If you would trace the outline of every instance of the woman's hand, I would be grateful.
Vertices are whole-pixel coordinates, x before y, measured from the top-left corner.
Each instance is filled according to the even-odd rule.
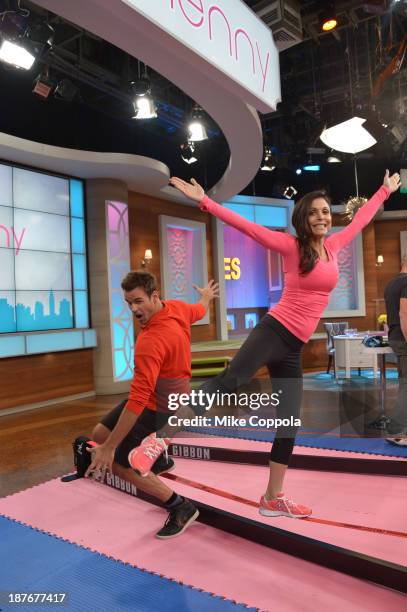
[[[389,176],[389,170],[387,169],[384,177],[383,184],[385,186],[389,189],[391,193],[393,193],[399,189],[401,184],[400,175],[397,173],[395,173],[391,176]]]
[[[192,178],[190,183],[186,182],[179,178],[175,177],[171,177],[169,183],[176,188],[189,198],[197,202],[201,201],[205,194],[203,188],[198,184],[196,180]]]

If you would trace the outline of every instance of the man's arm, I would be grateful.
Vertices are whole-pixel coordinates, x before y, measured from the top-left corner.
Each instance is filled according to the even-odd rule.
[[[197,285],[193,285],[196,291],[201,295],[201,298],[197,304],[201,304],[205,308],[205,314],[207,310],[211,301],[219,296],[219,286],[213,279],[209,281],[207,286],[203,288],[198,287]]]
[[[401,330],[404,336],[405,341],[407,342],[407,297],[405,298],[401,298],[400,301],[400,311],[399,309],[400,322]]]
[[[115,451],[118,446],[135,425],[139,415],[146,406],[155,390],[156,384],[164,357],[164,348],[156,342],[152,345],[149,339],[137,342],[135,354],[135,368],[128,401],[116,425],[104,443],[97,447],[91,447],[87,450],[92,453],[92,462],[87,471],[86,476],[94,472],[112,471]]]

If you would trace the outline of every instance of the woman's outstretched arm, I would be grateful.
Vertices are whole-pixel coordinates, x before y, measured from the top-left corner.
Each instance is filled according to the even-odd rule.
[[[247,220],[243,217],[210,199],[205,193],[202,187],[193,178],[190,183],[173,176],[169,182],[189,198],[197,203],[202,210],[212,214],[229,225],[235,228],[249,236],[268,249],[281,253],[283,255],[291,252],[296,245],[294,237],[286,233],[270,230],[253,222]],[[272,225],[272,218],[270,220]]]
[[[332,249],[339,251],[356,237],[356,235],[366,227],[373,218],[383,203],[393,192],[397,191],[400,186],[400,175],[396,173],[389,177],[389,170],[386,170],[382,186],[379,189],[370,199],[367,203],[362,206],[355,215],[350,224],[340,231],[330,236],[327,240]]]

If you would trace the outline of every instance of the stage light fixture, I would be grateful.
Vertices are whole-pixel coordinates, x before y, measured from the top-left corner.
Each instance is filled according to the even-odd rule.
[[[49,76],[49,71],[48,67],[42,71],[36,78],[33,83],[34,87],[33,88],[33,93],[44,100],[47,100],[51,92],[54,85],[52,81]]]
[[[132,82],[130,86],[135,96],[133,103],[133,106],[135,114],[132,118],[137,120],[148,119],[152,119],[157,117],[157,109],[154,100],[151,95],[151,83],[146,74],[136,81]]]
[[[198,161],[198,158],[196,157],[195,150],[195,146],[193,142],[188,141],[180,145],[181,152],[181,156],[184,162],[190,165]]]
[[[376,139],[362,126],[366,119],[354,117],[349,120],[340,123],[322,131],[320,138],[325,145],[332,149],[346,153],[356,154],[367,149],[377,143]]]
[[[70,102],[75,98],[79,90],[77,86],[68,79],[62,79],[56,86],[54,92],[54,97],[65,101]]]
[[[35,56],[30,51],[20,44],[7,40],[3,40],[0,47],[0,60],[17,68],[28,70],[32,67],[35,61]]]
[[[303,170],[305,171],[312,172],[319,172],[320,170],[320,165],[318,164],[308,164],[303,166]]]
[[[297,168],[295,172],[296,172],[297,175],[301,175],[302,173],[302,168]]]
[[[321,31],[327,32],[332,31],[338,24],[336,15],[335,6],[335,2],[324,2],[324,8],[319,12],[318,16],[320,24]]]
[[[283,194],[287,199],[291,199],[299,192],[292,186],[287,186],[284,191]]]
[[[152,119],[157,117],[157,112],[155,104],[153,99],[149,94],[144,96],[139,96],[133,101],[133,105],[135,114],[132,118],[137,120],[148,119]]]
[[[207,132],[203,120],[203,110],[199,105],[195,105],[192,113],[191,120],[188,126],[188,140],[191,142],[197,142],[202,141],[208,139]]]
[[[342,163],[342,160],[340,156],[336,154],[332,153],[327,157],[327,163]]]
[[[276,168],[276,164],[273,155],[271,147],[270,147],[266,145],[264,148],[263,158],[261,164],[260,169],[263,171],[271,172]]]
[[[50,25],[44,22],[39,22],[28,27],[27,18],[30,14],[28,10],[19,8],[19,3],[15,8],[11,9],[3,14],[0,24],[0,60],[17,68],[29,70],[45,48],[52,45],[54,30]]]

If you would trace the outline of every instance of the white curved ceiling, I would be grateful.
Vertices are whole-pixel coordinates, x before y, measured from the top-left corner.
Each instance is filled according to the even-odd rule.
[[[189,52],[181,43],[173,39],[169,47],[167,39],[159,28],[151,23],[146,24],[134,10],[119,0],[36,0],[37,4],[78,25],[99,36],[146,63],[179,87],[200,104],[218,124],[228,143],[230,150],[230,159],[228,167],[222,178],[211,190],[210,195],[219,200],[227,200],[247,186],[255,175],[259,167],[263,151],[263,139],[261,126],[258,115],[255,109],[236,97],[225,85],[225,79],[215,80],[213,71],[206,61]]]
[[[174,189],[168,186],[168,180],[170,175],[168,167],[161,162],[147,157],[127,154],[113,153],[102,153],[64,148],[47,145],[15,137],[4,133],[0,133],[0,159],[57,173],[85,179],[96,178],[113,178],[124,181],[127,185],[129,190],[186,204],[192,204],[184,196]]]

